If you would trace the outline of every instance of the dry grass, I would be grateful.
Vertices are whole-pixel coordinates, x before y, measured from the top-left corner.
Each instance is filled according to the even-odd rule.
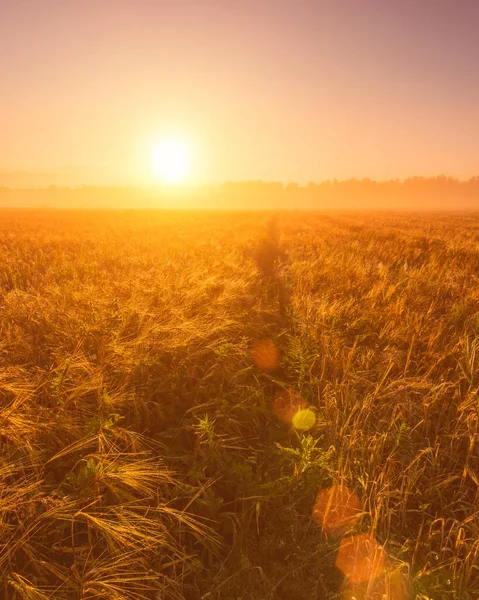
[[[399,571],[408,574],[410,590],[390,582],[386,594],[391,600],[457,598],[472,600],[479,597],[479,215],[346,213],[262,214],[5,211],[0,216],[0,597],[8,599],[254,599],[375,598],[382,581],[361,590],[335,566],[341,540],[329,539],[312,518],[317,493],[334,484],[345,486],[361,499],[362,513],[355,532],[371,535],[388,553],[388,582]],[[292,390],[318,415],[310,432],[295,432],[273,413],[278,388]],[[271,340],[281,355],[280,366],[271,374],[254,366],[250,351],[256,340]]]

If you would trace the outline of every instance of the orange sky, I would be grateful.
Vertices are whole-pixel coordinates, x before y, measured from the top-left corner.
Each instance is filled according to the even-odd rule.
[[[331,178],[368,177],[379,179],[444,173],[465,179],[479,172],[479,2],[473,0],[165,0],[15,0],[0,3],[0,185],[93,184],[152,184],[151,154],[154,144],[165,137],[181,137],[190,144],[192,156],[191,183],[220,182],[226,180],[318,181]]]

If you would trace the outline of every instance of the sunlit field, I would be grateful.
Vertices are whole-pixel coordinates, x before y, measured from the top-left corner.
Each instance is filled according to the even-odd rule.
[[[0,598],[16,600],[72,599],[231,600],[403,600],[478,599],[479,590],[479,214],[312,213],[88,212],[0,211]]]

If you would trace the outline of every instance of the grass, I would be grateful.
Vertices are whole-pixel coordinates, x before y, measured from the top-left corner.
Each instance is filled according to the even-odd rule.
[[[348,598],[476,599],[479,595],[479,216],[474,214],[310,213],[212,213],[4,211],[0,219],[0,596],[11,600],[123,599],[288,600]],[[354,496],[356,514],[336,536],[314,517],[316,498],[333,486]],[[372,560],[351,549],[363,539],[376,553],[374,572],[361,581]],[[284,398],[300,411],[296,430],[288,420]],[[343,576],[351,558],[356,570]]]

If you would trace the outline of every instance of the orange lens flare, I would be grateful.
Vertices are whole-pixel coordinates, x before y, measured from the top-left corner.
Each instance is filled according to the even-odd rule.
[[[388,571],[377,578],[359,583],[355,583],[348,579],[345,580],[341,588],[341,600],[411,600],[411,586],[408,574],[402,570],[389,566]]]
[[[383,574],[384,567],[387,554],[383,547],[369,534],[358,535],[344,538],[341,542],[336,562],[336,566],[343,572],[350,582],[355,583],[369,582],[378,578]]]
[[[284,422],[288,424],[292,424],[294,416],[299,412],[308,409],[308,403],[297,393],[291,390],[283,390],[278,392],[273,403],[273,411],[276,416]]]
[[[313,518],[320,523],[323,529],[327,534],[336,539],[342,536],[350,528],[354,525],[361,513],[361,504],[359,498],[345,486],[337,485],[327,489],[321,490],[318,494],[313,514]]]
[[[278,368],[280,360],[280,354],[274,343],[268,339],[263,339],[253,342],[251,350],[251,356],[254,364],[261,370],[267,372],[272,372]]]

